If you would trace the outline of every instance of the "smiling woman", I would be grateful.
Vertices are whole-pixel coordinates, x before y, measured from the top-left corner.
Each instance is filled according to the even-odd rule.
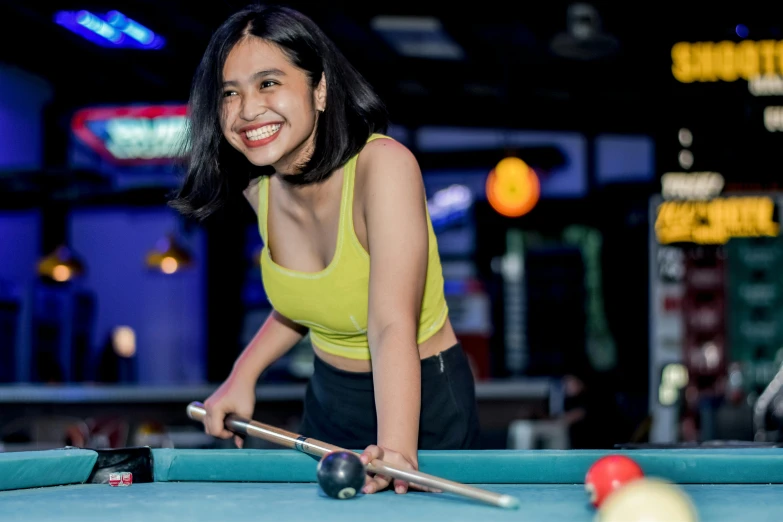
[[[309,183],[323,179],[361,151],[371,133],[386,131],[387,111],[369,84],[312,20],[298,12],[285,8],[255,6],[235,13],[216,30],[194,75],[189,102],[190,133],[182,148],[189,153],[189,168],[182,187],[171,205],[185,215],[201,220],[210,216],[237,192],[245,189],[248,181],[272,172],[271,166],[254,163],[225,139],[223,121],[233,111],[224,109],[237,105],[232,96],[237,96],[246,110],[253,110],[252,103],[262,99],[247,100],[247,87],[251,85],[258,93],[277,82],[290,94],[292,79],[280,77],[279,72],[292,72],[306,83],[296,85],[301,95],[307,89],[307,94],[296,100],[298,109],[314,113],[313,96],[323,79],[328,86],[329,102],[318,116],[312,136],[313,148],[310,159],[286,179],[290,183]],[[290,108],[274,117],[293,116]],[[237,63],[236,57],[252,61]],[[265,77],[276,72],[278,77]],[[227,93],[232,100],[225,103]],[[263,53],[273,49],[278,53]]]
[[[313,137],[316,131],[318,116],[326,107],[326,81],[322,73],[316,87],[312,88],[306,72],[294,66],[278,46],[256,37],[246,35],[229,53],[224,66],[222,121],[223,133],[230,144],[244,155],[251,164],[258,166],[272,166],[276,172],[290,174],[306,169],[306,163],[299,164],[312,156]]]
[[[256,213],[264,247],[260,259],[263,285],[274,310],[239,357],[226,381],[205,402],[204,431],[221,439],[235,436],[223,426],[228,413],[250,418],[254,412],[256,382],[267,367],[298,343],[309,330],[315,357],[314,372],[307,389],[301,434],[347,448],[364,448],[363,462],[381,458],[399,469],[418,469],[418,449],[458,449],[478,447],[478,426],[473,375],[449,320],[441,264],[418,162],[406,147],[382,134],[388,122],[384,106],[371,87],[309,18],[288,8],[251,6],[228,19],[215,33],[195,76],[190,99],[190,152],[188,173],[173,206],[189,217],[205,219],[241,191]],[[369,494],[392,485],[401,494],[410,486],[403,480],[368,474],[364,491]]]

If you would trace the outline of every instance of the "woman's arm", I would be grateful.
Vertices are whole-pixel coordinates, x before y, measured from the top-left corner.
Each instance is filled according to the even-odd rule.
[[[232,377],[255,383],[263,371],[297,344],[307,332],[305,328],[291,321],[273,310],[235,362],[232,372]]]
[[[363,192],[368,244],[371,259],[369,301],[368,334],[372,363],[378,423],[378,444],[385,460],[394,461],[400,454],[413,469],[418,467],[417,455],[421,394],[420,358],[417,342],[418,323],[428,260],[428,231],[426,217],[426,199],[420,169],[414,157],[406,147],[392,140],[380,139],[368,145],[363,171]],[[373,483],[368,484],[368,492],[385,487],[389,481],[378,477]],[[405,483],[397,482],[398,491],[402,492],[408,488]]]
[[[255,388],[259,377],[265,369],[289,350],[303,337],[305,331],[300,330],[298,326],[273,311],[235,362],[232,372],[220,387],[207,398],[204,403],[206,411],[204,425],[206,433],[219,438],[234,437],[237,446],[242,447],[243,442],[241,437],[233,435],[224,425],[225,416],[231,412],[243,417],[252,418],[255,406]]]
[[[294,322],[273,310],[234,364],[232,375],[242,379],[247,379],[255,383],[263,371],[275,361],[286,353],[302,339],[307,332],[306,328]],[[256,214],[258,214],[258,185],[257,180],[253,180],[243,192],[246,198]]]
[[[273,310],[234,363],[232,371],[223,384],[205,401],[206,415],[204,422],[206,432],[216,437],[227,438],[233,435],[224,426],[225,414],[233,413],[252,419],[255,402],[255,386],[262,372],[300,341],[307,332],[307,330]],[[244,192],[253,209],[257,212],[257,185],[253,184]],[[242,446],[242,439],[236,435],[237,446]]]

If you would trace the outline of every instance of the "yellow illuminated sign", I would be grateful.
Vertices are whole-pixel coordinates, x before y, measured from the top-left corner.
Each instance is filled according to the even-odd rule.
[[[746,40],[739,42],[728,41],[714,42],[678,42],[671,49],[672,65],[672,72],[675,78],[682,83],[703,82],[749,80],[765,75],[783,75],[783,41],[769,40],[757,41]]]
[[[778,236],[780,226],[774,219],[775,201],[766,197],[733,197],[731,198],[718,198],[707,201],[665,201],[658,206],[655,227],[656,236],[659,243],[664,244],[686,242],[704,244],[723,244],[733,237],[745,237]]]

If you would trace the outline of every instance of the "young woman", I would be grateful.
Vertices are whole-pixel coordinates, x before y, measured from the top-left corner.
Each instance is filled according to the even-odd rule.
[[[274,310],[236,361],[226,381],[206,401],[205,432],[220,438],[232,437],[222,424],[228,412],[252,418],[255,405],[255,386],[263,371],[309,333],[315,354],[315,369],[307,388],[301,434],[344,447],[363,450],[363,461],[380,458],[402,468],[418,469],[417,450],[475,448],[479,441],[473,376],[449,320],[438,249],[426,205],[426,197],[417,161],[405,146],[383,135],[387,124],[385,108],[370,86],[314,23],[299,12],[283,7],[251,6],[231,16],[214,34],[193,81],[190,103],[189,167],[183,185],[172,205],[188,217],[203,220],[241,190],[256,213],[263,246],[261,265],[263,284]],[[390,477],[368,477],[364,492],[372,493],[390,486]],[[410,485],[394,480],[395,491],[403,494]]]

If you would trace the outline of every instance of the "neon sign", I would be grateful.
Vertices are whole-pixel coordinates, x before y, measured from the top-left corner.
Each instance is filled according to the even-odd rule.
[[[437,191],[428,202],[428,207],[433,227],[437,230],[442,230],[450,224],[456,222],[465,217],[473,202],[473,196],[470,190],[466,185],[454,184],[446,188]]]
[[[763,116],[765,129],[770,132],[778,132],[783,131],[783,106],[769,106],[764,108]]]
[[[731,198],[718,198],[708,201],[666,201],[658,206],[655,227],[656,236],[659,243],[664,244],[683,242],[705,244],[724,244],[730,239],[736,237],[774,237],[779,234],[780,224],[774,221],[775,201],[767,197],[733,197]]]
[[[82,109],[74,115],[71,126],[73,134],[81,141],[105,160],[122,165],[168,164],[181,155],[183,142],[188,123],[186,105],[160,105],[155,106],[102,107]]]
[[[772,74],[767,74],[749,80],[748,85],[749,92],[754,96],[773,96],[783,94],[783,77]]]
[[[662,196],[666,199],[676,199],[703,200],[710,199],[720,194],[724,186],[724,179],[719,173],[711,172],[694,172],[690,173],[682,172],[670,172],[664,174],[661,179],[662,191]]]
[[[102,16],[98,15],[86,10],[81,10],[76,12],[66,11],[58,11],[54,17],[54,22],[98,45],[105,47],[142,49],[161,49],[165,44],[165,39],[148,28],[117,11],[111,11]]]
[[[783,74],[783,41],[768,40],[760,41],[745,40],[740,42],[725,41],[717,42],[678,42],[671,49],[673,77],[682,83],[703,82],[733,82],[741,79],[751,80],[764,76],[775,76]]]

